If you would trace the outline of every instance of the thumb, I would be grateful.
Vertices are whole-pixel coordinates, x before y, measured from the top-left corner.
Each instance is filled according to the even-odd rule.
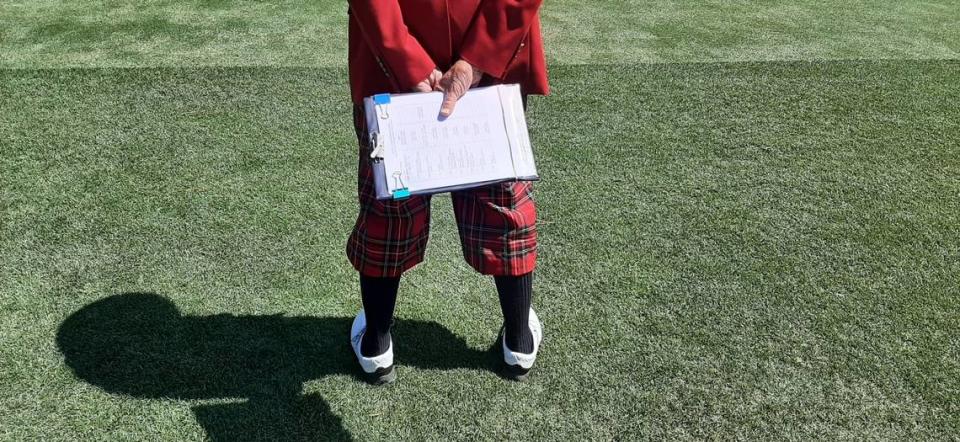
[[[444,96],[440,112],[440,116],[444,118],[449,117],[453,112],[457,102],[466,92],[468,88],[464,84],[463,78],[456,75],[449,75],[446,81],[441,82],[444,92]]]
[[[457,101],[459,97],[456,90],[447,90],[444,94],[444,96],[440,111],[440,116],[444,118],[449,117],[453,112]]]

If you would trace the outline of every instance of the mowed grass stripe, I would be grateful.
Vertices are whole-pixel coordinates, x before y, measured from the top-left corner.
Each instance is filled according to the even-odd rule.
[[[448,198],[437,197],[428,262],[405,278],[398,314],[408,324],[406,351],[430,362],[405,361],[397,389],[370,389],[348,375],[349,360],[324,326],[303,326],[327,317],[345,323],[359,307],[354,274],[343,256],[342,246],[355,214],[355,150],[343,70],[230,68],[0,71],[0,309],[2,320],[0,416],[5,437],[71,438],[112,430],[134,438],[150,436],[178,439],[231,430],[216,424],[275,421],[265,436],[291,435],[287,422],[362,439],[406,436],[495,438],[531,434],[541,437],[948,438],[960,429],[957,278],[960,151],[958,62],[774,63],[560,66],[553,68],[555,95],[531,101],[530,120],[543,181],[537,185],[542,245],[536,304],[548,333],[538,372],[529,384],[505,384],[480,364],[500,325],[493,286],[462,264]],[[181,312],[224,359],[195,356],[196,334],[166,335],[183,373],[210,376],[224,362],[230,373],[206,390],[191,383],[104,369],[105,378],[79,377],[66,365],[55,338],[70,314],[107,297],[133,291],[155,292]],[[306,382],[294,396],[255,376],[276,365],[274,380]],[[466,358],[468,367],[443,362],[445,353]],[[297,352],[295,346],[312,342],[322,348]],[[111,333],[91,336],[111,343]]]
[[[555,0],[543,3],[541,14],[550,63],[571,64],[836,59],[956,59],[960,54],[960,11],[955,0],[908,2],[892,0],[855,0],[828,3],[812,0],[785,2],[762,0],[677,2],[670,0],[629,0],[594,2]],[[94,2],[87,0],[32,1],[10,0],[0,3],[0,67],[25,68],[168,66],[296,66],[341,67],[347,63],[347,2],[337,0],[279,0],[268,2],[229,0],[106,0]]]

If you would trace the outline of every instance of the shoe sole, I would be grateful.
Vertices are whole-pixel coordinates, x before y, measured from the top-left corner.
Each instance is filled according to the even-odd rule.
[[[504,374],[507,379],[515,381],[520,382],[526,381],[531,370],[532,369],[525,369],[521,367],[516,365],[512,365],[504,364]]]
[[[392,364],[390,367],[377,369],[374,373],[364,373],[364,377],[369,384],[376,385],[383,385],[393,383],[396,379],[396,372],[394,367]]]
[[[509,380],[520,382],[522,382],[526,380],[532,368],[525,369],[517,365],[510,365],[505,362],[501,354],[502,350],[501,344],[503,339],[504,327],[501,326],[496,342],[494,346],[497,350],[502,369],[501,373],[503,377]]]

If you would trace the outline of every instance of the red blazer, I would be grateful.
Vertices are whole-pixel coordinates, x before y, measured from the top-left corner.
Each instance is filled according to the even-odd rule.
[[[545,59],[538,13],[542,0],[349,0],[349,69],[352,100],[358,103],[366,96],[387,92],[408,92],[419,82],[425,80],[434,67],[445,72],[457,59],[464,59],[487,74],[480,85],[500,83],[519,83],[524,94],[545,94],[549,92]]]

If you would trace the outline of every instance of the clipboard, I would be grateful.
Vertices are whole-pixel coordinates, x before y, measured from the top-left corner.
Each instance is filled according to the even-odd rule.
[[[539,180],[525,117],[519,85],[511,84],[471,89],[459,101],[453,115],[441,120],[438,115],[443,94],[439,92],[400,94],[379,94],[363,99],[377,199],[401,199],[416,195],[425,195],[473,188],[502,182]]]

